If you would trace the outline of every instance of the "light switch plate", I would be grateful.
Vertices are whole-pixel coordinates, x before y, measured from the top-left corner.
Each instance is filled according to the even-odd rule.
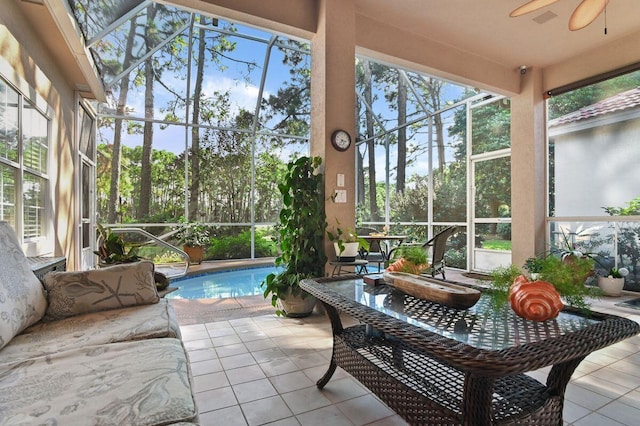
[[[337,174],[337,186],[340,187],[344,187],[345,185],[345,175],[341,173]]]
[[[347,201],[347,191],[345,190],[335,190],[335,203],[346,203]]]

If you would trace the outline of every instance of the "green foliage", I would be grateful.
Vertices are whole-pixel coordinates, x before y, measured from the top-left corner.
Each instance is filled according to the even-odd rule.
[[[600,293],[598,288],[585,285],[586,279],[593,275],[594,263],[593,259],[586,257],[570,257],[563,260],[555,256],[548,256],[544,258],[544,263],[540,272],[540,279],[552,283],[561,295],[569,305],[582,309],[586,309],[590,306],[585,299],[586,296],[597,297]]]
[[[210,247],[207,250],[206,258],[215,260],[226,259],[239,259],[251,257],[251,234],[250,230],[245,230],[236,235],[222,236],[212,239]],[[276,251],[275,244],[271,241],[264,238],[264,232],[256,232],[255,245],[255,257],[267,257],[275,255]]]
[[[562,259],[553,255],[540,257],[535,260],[527,260],[526,267],[531,267],[538,270],[539,275],[538,280],[545,281],[553,284],[557,291],[568,305],[585,310],[589,309],[589,304],[585,297],[598,297],[601,293],[597,287],[586,285],[587,279],[593,275],[594,261],[587,257],[573,257]],[[522,274],[522,270],[513,264],[509,266],[497,268],[491,271],[492,285],[493,290],[492,297],[494,303],[497,308],[507,302],[509,289],[515,278]]]
[[[630,201],[626,203],[628,205],[625,207],[603,207],[604,211],[608,214],[612,216],[619,216],[640,215],[640,196],[634,198]]]
[[[344,243],[353,243],[358,242],[359,244],[358,248],[360,249],[369,250],[369,243],[364,239],[357,236],[356,231],[348,227],[344,230],[339,227],[340,223],[336,219],[336,224],[335,231],[327,231],[327,235],[330,241],[336,243],[339,249],[339,253],[335,253],[339,256],[345,249]]]
[[[187,222],[181,219],[182,223],[177,228],[176,238],[183,244],[187,246],[194,247],[205,246],[209,244],[209,230],[205,225],[197,223]]]
[[[324,276],[324,269],[327,258],[323,249],[326,220],[323,189],[323,174],[318,172],[322,159],[318,157],[301,157],[287,164],[287,170],[278,186],[283,199],[284,206],[281,210],[277,241],[281,255],[276,258],[276,266],[284,268],[281,273],[269,275],[261,284],[264,289],[264,298],[271,296],[271,304],[277,308],[277,300],[286,298],[289,294],[296,296],[302,293],[302,298],[307,295],[299,288],[299,280],[306,278]],[[276,315],[286,315],[286,313],[276,308]]]
[[[400,246],[394,253],[394,258],[404,258],[415,265],[423,265],[428,263],[428,259],[426,250],[420,246]]]
[[[121,235],[114,232],[109,228],[104,228],[101,224],[97,224],[97,228],[99,236],[98,240],[98,250],[94,252],[99,258],[102,263],[109,264],[128,263],[138,261],[144,259],[138,255],[138,246],[134,245],[127,249],[126,245]]]
[[[516,277],[522,274],[522,270],[517,266],[512,264],[505,267],[498,267],[491,271],[491,286],[494,291],[490,292],[492,303],[495,309],[498,309],[508,302],[508,294],[510,286],[512,285]]]
[[[525,262],[524,267],[529,273],[539,273],[541,272],[544,265],[544,258],[540,257],[529,257],[531,258],[527,258]]]
[[[482,243],[482,248],[496,250],[511,250],[511,246],[512,244],[510,240],[497,240],[493,239],[495,240],[484,240]]]
[[[621,76],[568,92],[558,96],[554,96],[549,99],[549,119],[554,119],[567,114],[616,94],[640,86],[640,72],[636,71]]]

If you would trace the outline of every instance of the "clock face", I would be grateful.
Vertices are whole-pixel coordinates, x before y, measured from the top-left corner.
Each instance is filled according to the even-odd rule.
[[[341,130],[336,130],[332,135],[331,140],[332,144],[337,150],[344,151],[348,149],[351,143],[351,138],[347,131]]]

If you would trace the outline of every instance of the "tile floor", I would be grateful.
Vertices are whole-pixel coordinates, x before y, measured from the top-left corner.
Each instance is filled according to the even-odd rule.
[[[402,425],[406,423],[348,374],[339,368],[323,390],[318,390],[314,383],[324,374],[330,359],[332,343],[330,324],[322,313],[314,313],[309,317],[300,319],[280,318],[273,314],[181,325],[185,346],[189,352],[201,425],[332,425]],[[582,362],[572,378],[567,390],[564,414],[565,424],[579,426],[640,425],[640,335],[617,344],[595,352]],[[640,321],[640,311],[616,307],[612,298],[594,302],[593,308]],[[545,381],[546,370],[530,373],[539,380]]]

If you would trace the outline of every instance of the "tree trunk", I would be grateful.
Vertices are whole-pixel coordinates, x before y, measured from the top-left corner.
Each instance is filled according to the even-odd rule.
[[[198,126],[200,114],[200,101],[202,93],[202,86],[204,71],[205,53],[206,47],[205,30],[199,27],[198,46],[198,53],[196,79],[195,83],[193,101],[192,124],[192,135],[191,154],[189,158],[191,162],[191,183],[189,186],[190,193],[189,198],[189,208],[188,217],[189,221],[198,221],[200,182],[200,135]],[[200,18],[202,25],[205,19],[201,14]]]
[[[358,145],[356,145],[356,188],[357,194],[356,207],[364,205],[365,201],[364,167],[363,163],[364,161],[363,154],[362,156]],[[354,138],[356,142],[361,140],[359,121],[361,107],[361,103],[356,98],[356,117],[355,136]]]
[[[397,161],[397,172],[396,193],[404,193],[406,178],[406,166],[407,154],[406,145],[407,141],[405,124],[406,122],[407,95],[407,87],[399,71],[398,72],[398,82],[397,105],[398,130]]]
[[[120,185],[121,161],[122,119],[118,118],[114,124],[114,136],[111,163],[111,175],[109,197],[107,209],[108,212],[107,223],[114,223],[117,221],[119,205]],[[123,116],[125,112],[127,98],[129,87],[129,74],[123,76],[120,82],[120,88],[116,112],[116,116]],[[135,39],[136,19],[135,17],[131,19],[129,32],[127,38],[123,68],[125,69],[130,66],[132,59],[132,51]]]
[[[436,138],[438,161],[438,169],[440,172],[444,171],[445,161],[445,151],[444,140],[443,123],[441,114],[434,114],[434,123]],[[441,111],[441,106],[440,96],[441,88],[441,83],[430,77],[429,82],[429,92],[431,100],[431,106],[433,111]]]
[[[149,216],[152,193],[151,189],[152,183],[152,175],[151,171],[152,163],[153,123],[150,121],[145,121],[141,163],[141,171],[140,192],[139,207],[136,216],[139,220]],[[145,61],[145,119],[152,120],[154,116],[154,83],[155,77],[152,56]],[[155,18],[157,9],[153,4],[148,7],[147,17],[148,23],[145,27],[145,39],[148,51],[152,50],[155,46],[157,42],[155,35],[151,33],[153,26],[149,25]]]
[[[369,174],[369,200],[371,216],[371,221],[379,221],[379,216],[377,201],[376,173],[375,150],[375,141],[372,137],[374,134],[374,119],[370,109],[366,108],[365,113],[367,133],[366,137],[369,139],[367,143]],[[365,102],[371,107],[372,103],[372,73],[369,61],[362,60],[363,67],[365,88],[364,93]]]

